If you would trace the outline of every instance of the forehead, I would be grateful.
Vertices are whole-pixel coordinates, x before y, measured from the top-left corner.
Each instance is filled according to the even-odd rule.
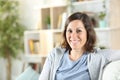
[[[81,20],[74,20],[72,21],[68,24],[67,28],[84,28],[84,24],[83,23]]]

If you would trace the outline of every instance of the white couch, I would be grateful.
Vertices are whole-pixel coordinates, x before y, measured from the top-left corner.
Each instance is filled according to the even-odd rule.
[[[103,73],[103,78],[102,76],[103,79],[101,80],[120,80],[120,60],[112,62],[106,66]]]
[[[120,80],[120,60],[118,61],[116,61],[112,62],[105,67],[103,74],[102,80]],[[28,67],[21,75],[20,74],[16,80],[38,80],[39,74],[36,72],[30,67]]]

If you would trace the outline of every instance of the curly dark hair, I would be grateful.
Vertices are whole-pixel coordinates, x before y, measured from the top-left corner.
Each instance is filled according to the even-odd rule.
[[[78,12],[76,12],[74,13],[68,17],[65,23],[63,34],[63,40],[64,38],[62,45],[61,46],[65,48],[66,48],[66,52],[67,50],[71,50],[71,48],[67,41],[66,36],[66,30],[70,22],[72,22],[74,20],[78,20],[82,21],[84,25],[87,32],[87,40],[85,45],[84,46],[86,51],[89,52],[93,52],[94,50],[95,45],[96,41],[96,34],[93,27],[92,23],[88,15],[84,13]]]

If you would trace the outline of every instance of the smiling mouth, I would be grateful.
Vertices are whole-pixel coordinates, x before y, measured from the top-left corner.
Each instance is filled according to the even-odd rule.
[[[70,40],[71,44],[77,44],[79,41],[80,40]]]

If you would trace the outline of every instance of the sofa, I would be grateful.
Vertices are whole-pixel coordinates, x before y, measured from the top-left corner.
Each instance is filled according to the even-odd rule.
[[[106,66],[104,69],[102,80],[120,80],[120,60],[112,62],[107,65]],[[18,76],[16,80],[38,80],[39,76],[39,73],[38,73],[31,68],[33,67],[28,66],[30,67],[26,68],[24,72]]]
[[[102,76],[103,79],[101,80],[120,80],[120,60],[112,62],[106,66],[103,73],[103,78]]]
[[[25,72],[23,72],[18,76],[16,80],[38,80],[39,76],[39,73],[34,70],[33,70],[31,66],[27,67],[24,71]]]

